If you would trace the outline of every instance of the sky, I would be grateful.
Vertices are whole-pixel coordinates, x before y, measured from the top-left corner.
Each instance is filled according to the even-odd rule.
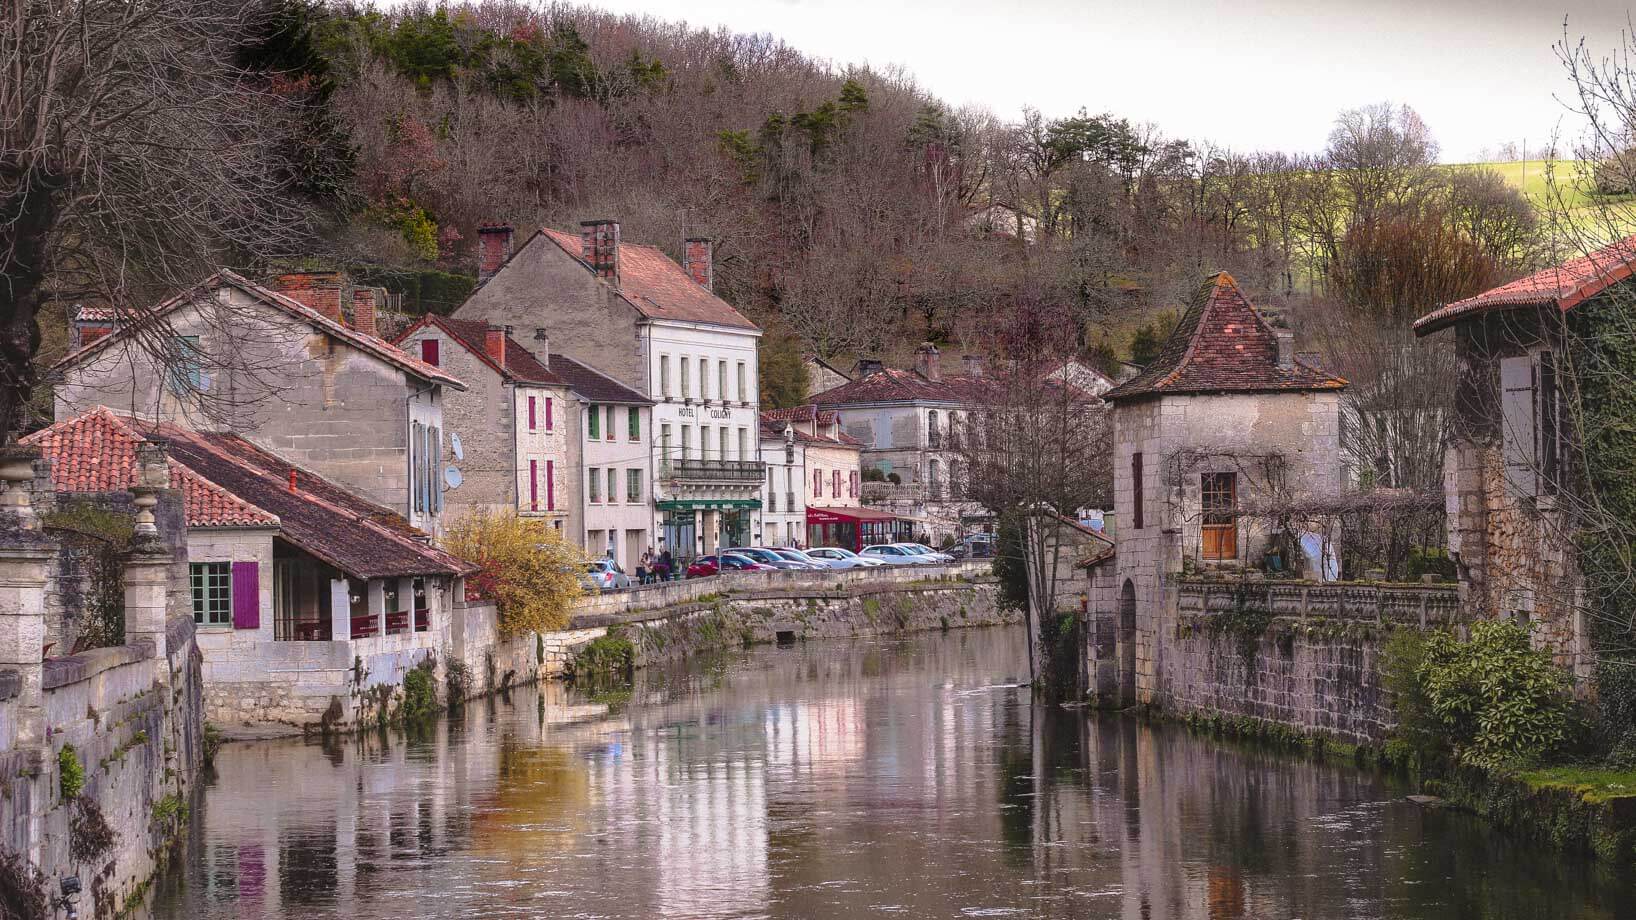
[[[1582,129],[1561,102],[1571,89],[1553,48],[1568,33],[1602,55],[1620,47],[1632,0],[1071,0],[673,0],[580,0],[601,8],[747,32],[765,32],[832,64],[901,65],[928,91],[954,105],[976,104],[1011,119],[1029,105],[1052,117],[1070,115],[1082,107],[1156,125],[1168,136],[1213,142],[1237,150],[1320,151],[1338,111],[1385,100],[1417,109],[1439,141],[1444,162],[1467,162],[1507,141],[1541,148],[1555,131],[1572,140]]]

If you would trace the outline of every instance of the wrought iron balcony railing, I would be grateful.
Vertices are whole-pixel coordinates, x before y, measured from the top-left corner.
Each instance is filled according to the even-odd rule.
[[[710,482],[754,483],[758,485],[766,480],[765,463],[754,460],[681,459],[662,461],[661,466],[661,476],[670,479]]]

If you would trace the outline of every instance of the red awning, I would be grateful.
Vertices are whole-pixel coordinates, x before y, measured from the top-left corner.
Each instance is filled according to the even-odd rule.
[[[806,510],[806,520],[810,524],[861,523],[899,520],[898,516],[889,513],[862,507],[828,507],[818,508],[809,506]]]

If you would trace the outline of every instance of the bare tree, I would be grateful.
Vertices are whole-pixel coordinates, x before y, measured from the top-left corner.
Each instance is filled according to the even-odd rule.
[[[253,0],[10,0],[0,15],[0,384],[0,427],[11,437],[21,424],[38,375],[32,363],[39,345],[38,319],[47,302],[84,300],[111,306],[141,331],[155,360],[176,360],[174,339],[140,318],[144,306],[191,285],[220,263],[248,266],[295,251],[306,238],[309,208],[289,192],[293,173],[288,160],[289,98],[271,76],[249,73],[235,62],[235,52],[266,20],[269,10]]]

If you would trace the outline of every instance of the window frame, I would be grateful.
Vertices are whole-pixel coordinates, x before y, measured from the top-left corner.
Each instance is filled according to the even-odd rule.
[[[189,562],[189,582],[191,603],[195,624],[200,627],[215,628],[233,628],[232,563],[228,561]],[[220,603],[220,620],[212,619],[212,604]]]
[[[1200,510],[1201,536],[1200,557],[1206,561],[1230,561],[1238,559],[1237,522],[1237,473],[1229,471],[1204,472],[1200,476]]]

